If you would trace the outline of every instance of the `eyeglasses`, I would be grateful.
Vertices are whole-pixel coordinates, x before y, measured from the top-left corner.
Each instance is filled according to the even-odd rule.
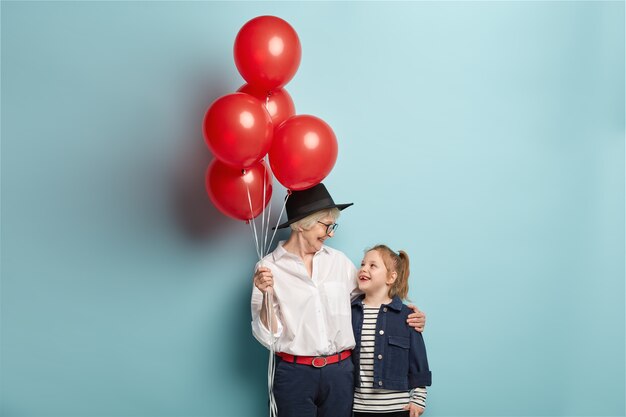
[[[326,226],[326,234],[329,235],[335,231],[338,227],[339,225],[336,223],[327,224],[320,221],[317,222],[325,226]]]

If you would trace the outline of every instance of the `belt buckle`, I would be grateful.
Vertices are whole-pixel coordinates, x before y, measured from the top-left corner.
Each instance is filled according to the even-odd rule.
[[[326,357],[320,356],[318,356],[313,359],[311,363],[313,367],[317,368],[321,368],[327,365],[327,361]],[[322,364],[318,364],[317,360],[323,360],[323,362]]]

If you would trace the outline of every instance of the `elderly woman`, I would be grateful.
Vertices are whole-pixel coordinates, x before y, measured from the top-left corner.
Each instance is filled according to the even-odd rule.
[[[324,244],[326,240],[334,236],[340,211],[353,204],[336,204],[322,183],[309,189],[293,192],[286,204],[288,220],[277,228],[292,227],[288,240],[279,242],[278,247],[257,265],[251,302],[253,334],[260,343],[269,348],[273,335],[277,357],[273,389],[279,417],[350,417],[352,412],[354,369],[352,361],[348,360],[355,345],[351,322],[351,297],[358,291],[355,266],[343,253]],[[409,318],[409,324],[421,332],[425,322],[425,315],[417,310]],[[273,302],[268,311],[267,293],[273,291]]]

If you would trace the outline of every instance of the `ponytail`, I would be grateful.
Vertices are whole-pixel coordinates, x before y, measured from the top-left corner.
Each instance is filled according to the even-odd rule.
[[[408,254],[404,251],[400,250],[397,256],[398,257],[397,276],[396,280],[392,285],[389,291],[389,296],[392,298],[396,296],[400,297],[402,299],[406,299],[408,295],[408,279],[410,271],[409,266],[409,259]]]

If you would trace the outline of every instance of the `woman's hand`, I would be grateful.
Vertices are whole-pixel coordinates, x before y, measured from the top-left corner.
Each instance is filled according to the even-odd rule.
[[[409,410],[410,414],[410,417],[419,417],[424,412],[424,408],[421,407],[413,403],[409,403],[408,405],[404,407],[404,410]]]
[[[267,295],[272,293],[274,281],[273,280],[273,275],[270,269],[266,267],[259,267],[255,273],[253,279],[254,284],[263,294],[263,301],[261,306],[260,319],[263,325],[269,330],[268,319],[268,303],[265,302],[269,299]],[[270,313],[270,321],[273,333],[277,333],[278,329],[276,314],[272,305],[269,306]]]
[[[407,319],[407,324],[416,330],[416,331],[423,332],[425,325],[426,319],[426,315],[415,306],[413,305],[408,305],[414,312],[409,315]]]
[[[259,267],[255,273],[253,279],[254,284],[264,295],[267,291],[271,291],[273,288],[273,277],[272,273],[270,269],[266,267]]]

